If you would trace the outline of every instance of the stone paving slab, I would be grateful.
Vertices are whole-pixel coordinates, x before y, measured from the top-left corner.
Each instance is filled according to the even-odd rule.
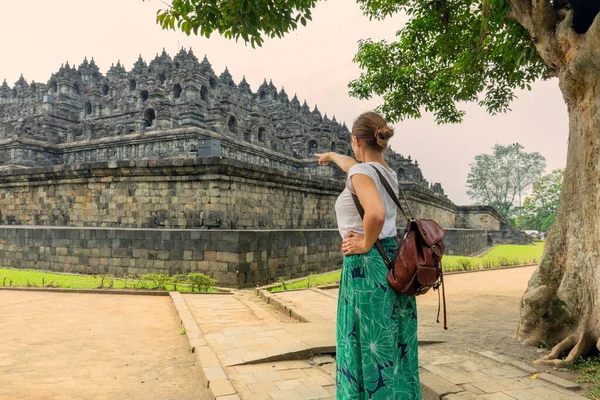
[[[240,291],[231,296],[199,296],[185,295],[181,296],[190,312],[203,334],[202,338],[206,344],[206,353],[198,353],[200,361],[214,354],[219,366],[213,369],[204,368],[206,374],[214,379],[222,379],[224,374],[238,397],[242,399],[259,400],[290,399],[335,399],[335,378],[324,369],[306,360],[316,352],[335,352],[335,324],[331,322],[301,323],[287,315],[274,309],[250,291]],[[217,398],[223,400],[228,397]]]
[[[306,360],[298,360],[231,367],[227,368],[228,375],[238,390],[239,396],[243,399],[331,399],[335,398],[335,380],[327,373]]]
[[[298,314],[304,318],[301,319],[311,322],[322,322],[335,323],[335,316],[337,313],[337,291],[327,291],[325,295],[322,291],[307,290],[291,291],[270,293],[270,296],[278,302],[293,310]]]

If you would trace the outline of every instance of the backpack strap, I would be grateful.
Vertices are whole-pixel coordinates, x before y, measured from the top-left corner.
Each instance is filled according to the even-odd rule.
[[[385,263],[388,269],[390,269],[393,267],[393,263],[387,255],[380,240],[378,238],[375,243],[375,244]],[[365,211],[356,195],[352,193],[352,197],[355,205],[362,220],[363,218],[364,220],[364,215]]]
[[[378,168],[370,164],[371,167],[375,170],[379,177],[380,181],[384,187],[391,198],[401,211],[407,220],[414,219],[414,213],[412,211],[405,195],[400,184],[399,186],[400,192],[401,192],[406,204],[409,214],[413,216],[413,217],[408,217],[401,205],[397,197],[387,179],[383,175]]]
[[[445,289],[443,275],[443,268],[441,260],[440,261],[440,279],[439,286],[434,286],[433,288],[438,291],[438,304],[437,321],[435,322],[439,323],[440,309],[440,292],[442,292],[443,301],[444,319],[444,329],[448,331],[447,322],[447,311],[446,306]]]

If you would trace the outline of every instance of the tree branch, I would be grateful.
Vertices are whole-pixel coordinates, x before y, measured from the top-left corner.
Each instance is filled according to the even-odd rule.
[[[591,26],[585,35],[585,41],[584,46],[589,53],[591,59],[595,64],[596,68],[600,68],[600,17],[600,13],[598,13],[595,18]]]
[[[557,69],[563,65],[563,54],[560,48],[555,32],[557,21],[556,14],[549,0],[510,0],[512,7],[508,15],[508,17],[517,21],[527,30],[538,52],[548,67],[552,69]]]
[[[478,50],[480,50],[482,45],[483,45],[484,39],[488,29],[489,23],[489,0],[484,0],[482,7],[482,22],[483,22],[479,40],[478,45]]]

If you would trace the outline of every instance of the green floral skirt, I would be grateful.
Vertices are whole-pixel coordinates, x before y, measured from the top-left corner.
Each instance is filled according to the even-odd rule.
[[[388,269],[375,246],[368,253],[361,255],[353,255],[344,257],[338,303],[337,324],[337,344],[336,363],[337,399],[421,400],[422,399],[418,368],[417,312],[415,298],[401,295],[389,288],[386,278]],[[398,246],[392,238],[386,238],[382,242],[389,257],[393,259]]]

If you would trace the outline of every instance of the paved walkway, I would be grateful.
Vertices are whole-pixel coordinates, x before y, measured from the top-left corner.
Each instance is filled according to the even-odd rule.
[[[422,296],[418,300],[421,378],[424,385],[424,399],[468,400],[472,399],[547,400],[584,399],[573,391],[578,385],[536,370],[529,361],[540,356],[534,348],[521,346],[510,338],[518,316],[518,300],[523,292],[533,268],[520,268],[448,276],[446,280],[450,331],[445,331],[434,321],[437,310],[437,294]],[[329,347],[335,343],[335,321],[337,305],[337,290],[313,290],[281,292],[269,295],[273,304],[269,305],[249,291],[241,291],[220,301],[215,309],[215,299],[210,296],[184,296],[209,345],[213,348],[241,399],[307,399],[334,398],[334,364],[330,362],[290,361],[276,361],[293,355],[299,358],[307,358],[313,350]],[[272,305],[287,312],[277,311]]]
[[[331,324],[311,323],[301,323],[269,306],[251,291],[241,291],[232,296],[193,295],[189,294],[183,296],[202,332],[203,338],[217,356],[224,371],[241,399],[256,400],[265,400],[328,399],[335,398],[335,379],[327,370],[307,361],[311,354],[311,349],[328,348],[335,344],[335,329]],[[214,371],[222,371],[218,368]]]

